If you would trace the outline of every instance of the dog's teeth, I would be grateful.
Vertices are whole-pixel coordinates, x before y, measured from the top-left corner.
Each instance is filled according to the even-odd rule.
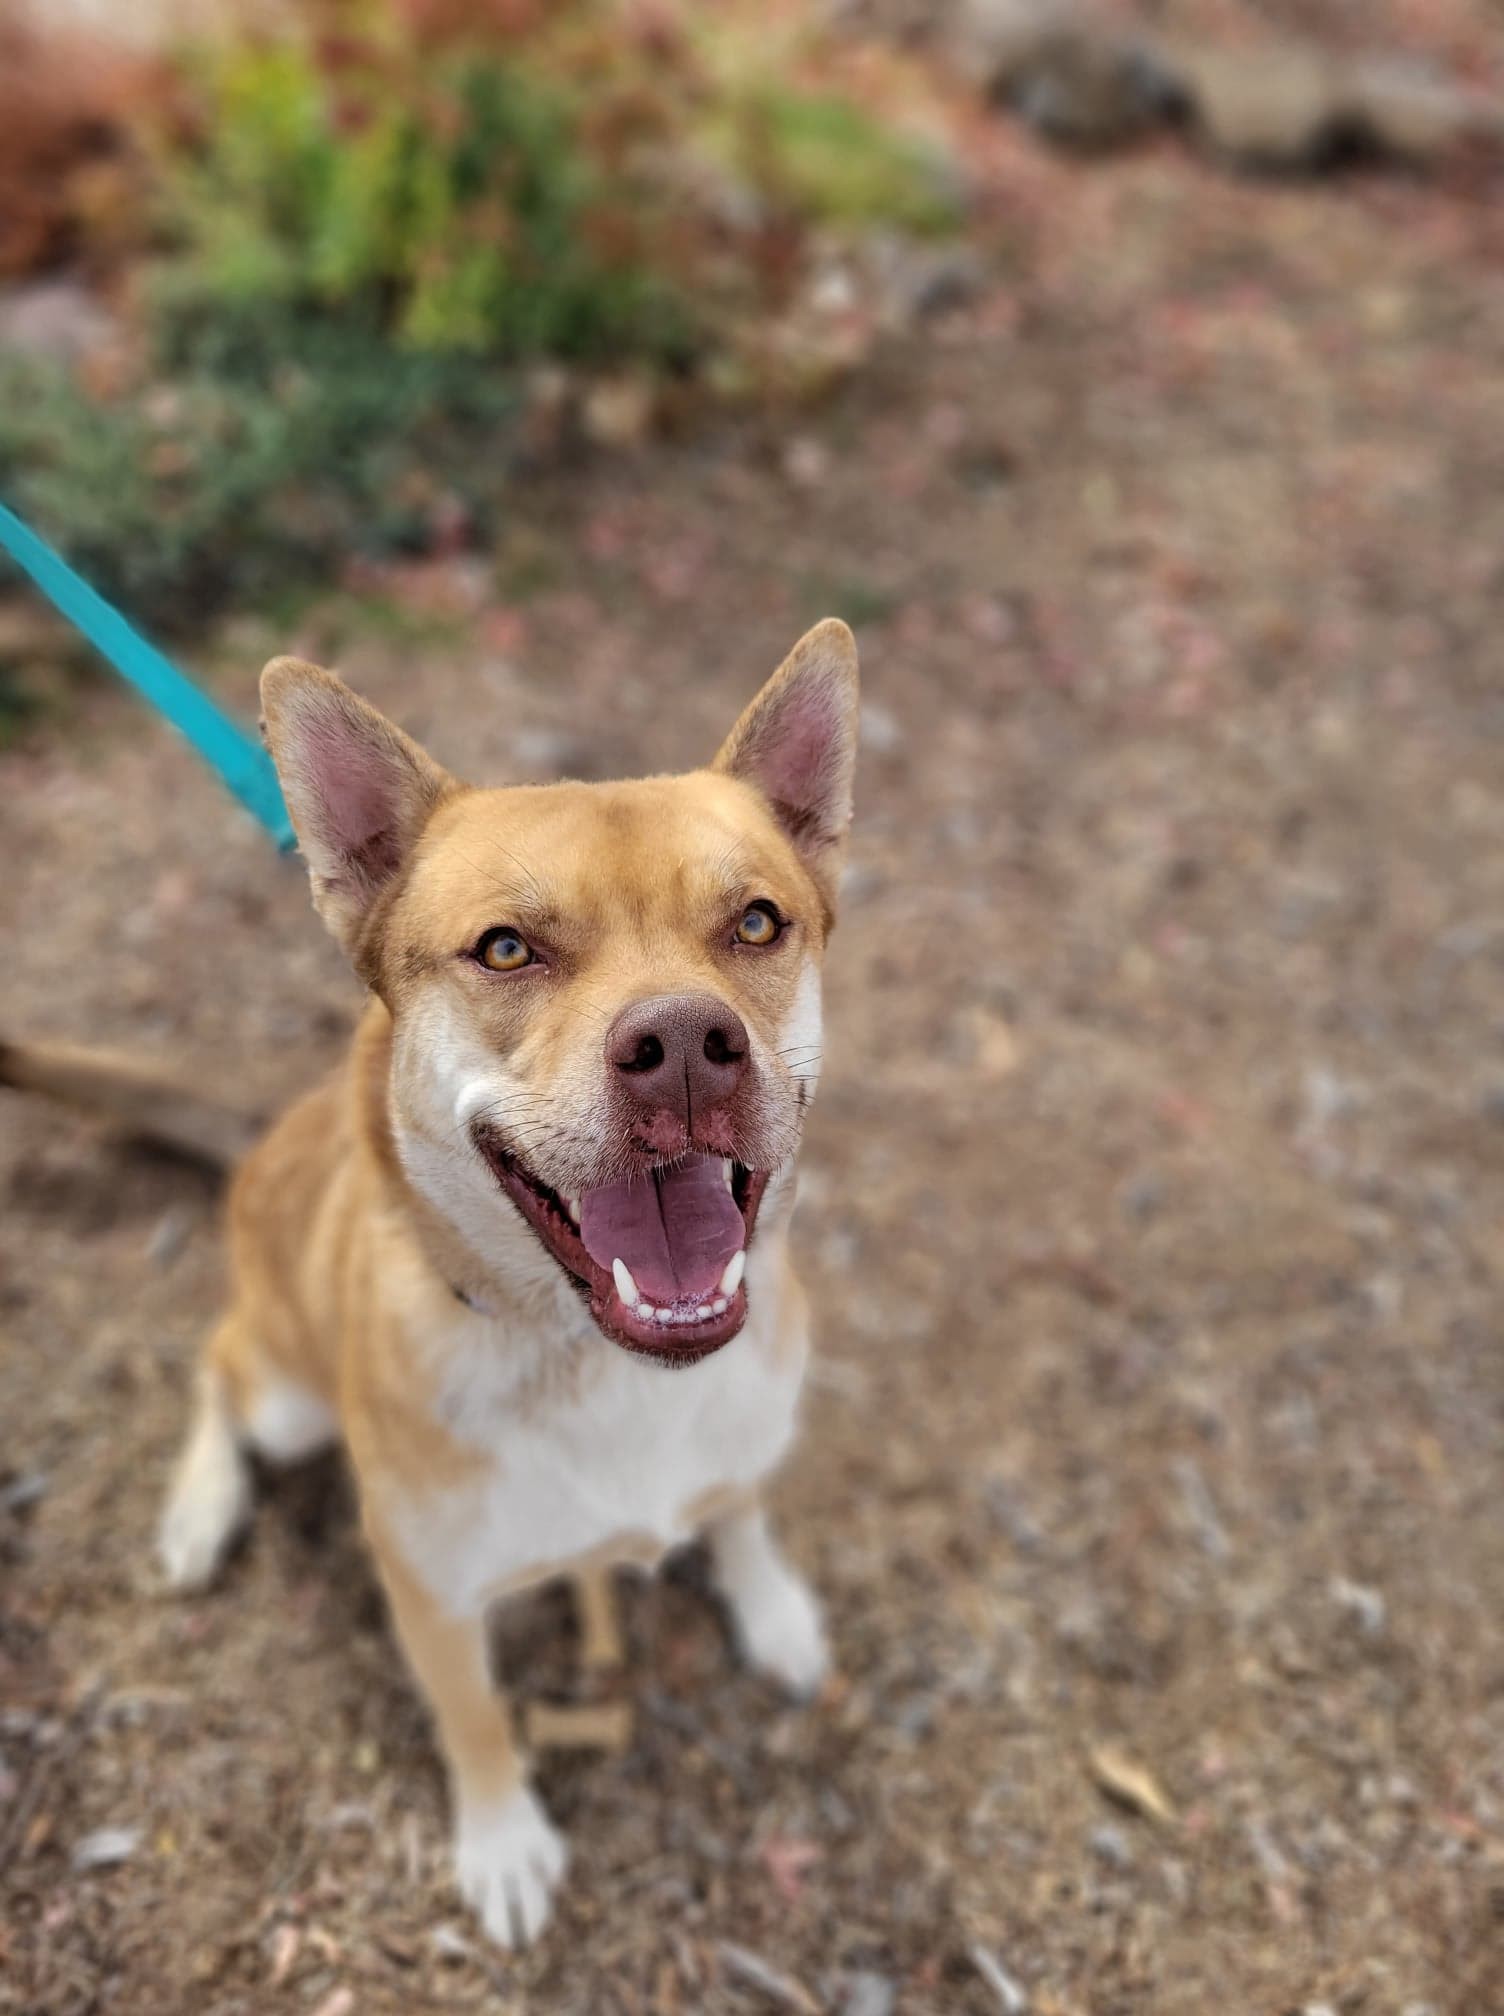
[[[711,1312],[716,1315],[723,1314],[728,1306],[727,1298],[722,1296],[714,1299],[710,1306]]]
[[[733,1176],[734,1166],[732,1161],[723,1159],[721,1163],[723,1179],[728,1190],[733,1189]]]
[[[712,1312],[711,1305],[701,1305],[695,1310],[696,1320],[705,1320],[710,1317]]]
[[[613,1260],[612,1266],[613,1278],[619,1295],[625,1306],[632,1308],[640,1301],[639,1291],[635,1280],[625,1262],[619,1257]]]
[[[565,1199],[566,1206],[569,1217],[578,1226],[581,1217],[579,1199],[570,1197]]]
[[[741,1283],[745,1269],[746,1253],[744,1248],[738,1250],[727,1264],[718,1284],[721,1292],[728,1298],[734,1296]]]

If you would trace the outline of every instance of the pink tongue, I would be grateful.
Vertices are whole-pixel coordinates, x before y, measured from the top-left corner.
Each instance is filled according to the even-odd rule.
[[[743,1244],[744,1228],[741,1212],[725,1183],[720,1158],[696,1155],[666,1171],[585,1192],[581,1199],[580,1235],[591,1258],[608,1273],[615,1258],[623,1259],[644,1295],[661,1302],[704,1296],[715,1289],[728,1261]]]

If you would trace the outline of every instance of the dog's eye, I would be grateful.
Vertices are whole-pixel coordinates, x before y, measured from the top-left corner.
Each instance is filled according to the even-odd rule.
[[[749,906],[740,920],[735,935],[737,942],[754,947],[770,946],[781,934],[783,925],[770,903],[758,902]]]
[[[533,962],[535,956],[532,950],[513,928],[499,927],[489,931],[478,941],[473,955],[480,964],[492,971],[505,972],[517,971]]]

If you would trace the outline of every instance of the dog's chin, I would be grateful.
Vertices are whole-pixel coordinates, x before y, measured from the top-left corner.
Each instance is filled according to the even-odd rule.
[[[565,1198],[542,1181],[493,1130],[479,1128],[473,1133],[476,1147],[506,1195],[584,1302],[602,1335],[623,1350],[667,1368],[685,1368],[698,1363],[731,1342],[744,1326],[748,1312],[748,1291],[742,1275],[758,1212],[772,1172],[731,1164],[731,1194],[743,1220],[742,1261],[730,1293],[723,1292],[724,1282],[696,1294],[667,1296],[653,1303],[640,1293],[633,1304],[624,1299],[617,1277],[589,1253]]]

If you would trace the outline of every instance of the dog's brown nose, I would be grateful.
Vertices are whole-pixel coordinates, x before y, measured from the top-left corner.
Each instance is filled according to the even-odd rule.
[[[689,1132],[698,1120],[726,1103],[747,1070],[749,1042],[744,1022],[727,1003],[709,994],[656,996],[630,1005],[615,1018],[606,1038],[606,1057],[631,1097],[647,1109],[672,1113]]]

